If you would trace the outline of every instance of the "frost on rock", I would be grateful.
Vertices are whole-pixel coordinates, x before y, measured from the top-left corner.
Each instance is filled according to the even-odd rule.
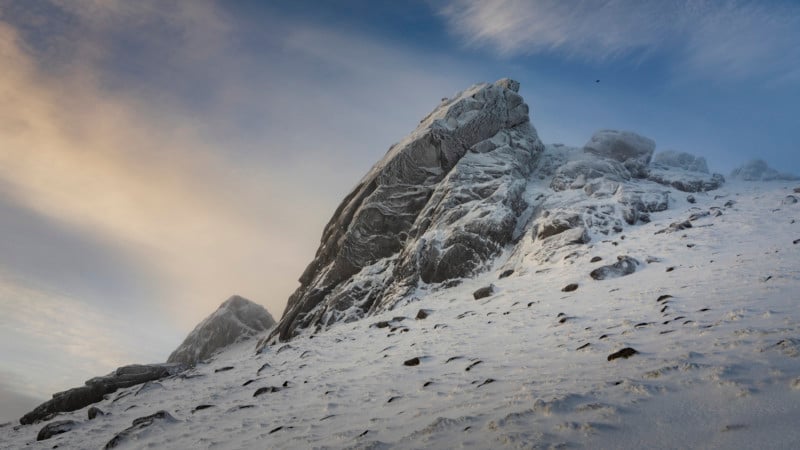
[[[709,172],[705,158],[696,156],[688,153],[671,150],[667,150],[656,153],[651,164],[655,168],[668,169],[681,169],[686,171],[697,172],[708,174]]]
[[[637,178],[642,178],[646,173],[646,168],[650,163],[655,147],[655,142],[648,138],[629,131],[607,130],[600,130],[594,134],[584,147],[585,152],[620,162]]]
[[[299,279],[301,285],[290,298],[281,321],[268,339],[288,340],[306,327],[322,328],[335,322],[354,320],[367,314],[391,308],[421,283],[437,283],[471,275],[488,268],[488,262],[517,237],[514,232],[519,218],[527,206],[523,196],[528,176],[536,156],[543,148],[534,128],[529,122],[528,107],[518,92],[519,83],[504,78],[493,84],[478,84],[445,101],[422,121],[416,130],[390,149],[342,202],[325,228],[315,257]]]
[[[219,308],[194,328],[179,347],[168,358],[168,363],[182,363],[188,365],[193,365],[210,357],[215,353],[232,344],[251,338],[268,330],[275,325],[275,320],[265,308],[242,297],[234,295],[221,304]]]
[[[766,162],[762,160],[753,160],[740,167],[733,170],[730,176],[734,179],[749,181],[791,181],[800,180],[798,176],[786,173],[781,173],[774,169],[768,166]]]

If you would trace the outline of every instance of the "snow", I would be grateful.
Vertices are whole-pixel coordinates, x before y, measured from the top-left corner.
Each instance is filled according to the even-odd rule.
[[[120,448],[554,448],[796,448],[800,433],[796,425],[800,412],[800,315],[799,300],[800,262],[800,206],[781,203],[795,185],[789,182],[734,182],[716,191],[695,193],[696,203],[690,205],[679,191],[671,190],[669,210],[651,213],[651,224],[625,226],[621,234],[593,235],[590,244],[560,250],[548,259],[516,257],[509,248],[494,264],[494,269],[449,289],[418,288],[412,300],[391,311],[350,323],[339,323],[316,335],[305,334],[256,354],[253,341],[236,344],[183,375],[119,391],[95,406],[109,414],[86,421],[87,408],[53,418],[81,422],[75,429],[40,442],[34,439],[44,424],[0,427],[0,448],[101,448],[136,419],[165,409],[177,421],[157,424],[121,444]],[[588,277],[594,268],[615,262],[620,254],[636,258],[643,265],[629,276],[600,281]],[[657,230],[716,206],[724,213],[697,218],[690,229],[655,235]],[[549,180],[532,180],[524,193],[532,200],[547,188]],[[628,346],[640,352],[627,359],[607,360],[608,355]],[[471,292],[493,283],[496,294],[475,302]],[[500,268],[515,268],[513,275],[499,280]],[[576,191],[563,191],[555,201],[567,201]],[[569,282],[580,285],[573,293],[560,291]],[[271,386],[279,389],[253,397],[257,389]],[[425,320],[414,320],[419,309],[430,310]],[[404,366],[403,361],[419,357],[419,366]],[[390,322],[386,328],[370,326],[380,321]],[[192,412],[198,405],[214,406]],[[563,259],[579,247],[578,255]]]

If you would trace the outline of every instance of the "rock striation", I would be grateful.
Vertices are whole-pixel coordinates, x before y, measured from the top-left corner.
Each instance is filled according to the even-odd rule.
[[[220,350],[234,343],[243,341],[265,332],[272,328],[276,323],[273,317],[264,307],[235,294],[221,304],[219,308],[196,326],[177,349],[171,353],[168,359],[168,363],[179,363],[192,366],[199,362],[207,359]]]
[[[543,146],[529,120],[529,107],[518,93],[519,83],[504,78],[492,84],[477,84],[449,99],[445,99],[433,112],[423,119],[415,131],[391,148],[338,207],[324,231],[315,257],[300,278],[300,286],[288,301],[287,307],[276,329],[258,347],[277,340],[288,340],[304,328],[321,329],[335,322],[354,320],[374,312],[391,308],[419,284],[439,284],[487,270],[491,259],[520,237],[517,228],[528,206],[523,196],[529,174]]]

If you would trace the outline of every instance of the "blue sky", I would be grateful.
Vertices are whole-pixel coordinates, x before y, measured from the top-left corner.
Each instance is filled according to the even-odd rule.
[[[673,0],[669,1],[453,0],[431,1],[250,1],[0,0],[0,215],[0,405],[0,420],[11,420],[54,391],[67,388],[126,363],[164,360],[190,329],[228,296],[237,293],[261,303],[279,317],[301,271],[313,256],[323,226],[340,201],[375,161],[445,97],[480,81],[515,77],[532,111],[532,120],[544,141],[583,145],[596,129],[630,129],[657,141],[657,150],[676,149],[706,156],[712,170],[724,173],[752,158],[761,158],[782,171],[800,173],[800,4],[794,1]]]

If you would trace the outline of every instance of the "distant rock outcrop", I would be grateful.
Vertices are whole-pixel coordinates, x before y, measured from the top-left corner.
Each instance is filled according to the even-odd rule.
[[[733,170],[730,178],[747,181],[793,181],[800,180],[800,177],[792,174],[782,173],[768,166],[766,162],[762,160],[753,160],[740,167]]]
[[[640,178],[646,176],[646,168],[650,163],[656,145],[653,140],[629,131],[607,130],[600,130],[595,133],[583,148],[585,152],[590,153],[622,163],[634,177]]]
[[[277,323],[265,308],[242,297],[234,295],[221,304],[219,308],[194,328],[179,347],[168,358],[168,363],[180,363],[188,365],[193,365],[210,357],[215,353],[231,344],[245,340],[267,331]]]
[[[269,340],[287,340],[306,327],[322,328],[336,322],[354,320],[370,313],[390,308],[420,283],[435,284],[471,275],[490,268],[487,264],[508,244],[519,238],[517,225],[528,205],[523,197],[528,177],[536,156],[544,148],[529,120],[529,108],[518,93],[519,83],[505,78],[493,84],[478,84],[441,103],[412,133],[390,149],[343,201],[324,230],[317,254],[300,278],[301,285],[290,298],[283,316]]]
[[[74,411],[102,400],[106,394],[112,393],[119,389],[133,386],[160,379],[178,373],[186,368],[181,364],[166,364],[131,365],[120,367],[107,376],[96,377],[86,381],[84,386],[53,394],[53,398],[43,403],[20,419],[20,423],[24,425],[47,419],[57,413]]]
[[[704,173],[708,174],[709,172],[705,158],[696,156],[685,152],[680,152],[672,150],[667,150],[656,153],[652,161],[653,168],[674,169],[680,169],[688,171]]]

